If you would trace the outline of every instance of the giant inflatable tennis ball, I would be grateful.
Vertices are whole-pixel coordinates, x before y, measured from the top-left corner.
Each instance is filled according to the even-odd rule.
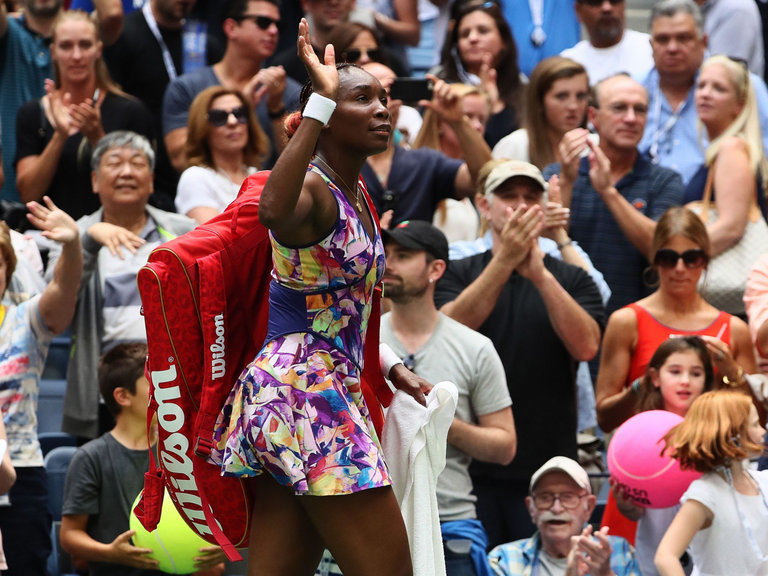
[[[648,508],[664,508],[678,504],[681,497],[692,481],[701,476],[699,472],[681,469],[678,462],[662,452],[666,446],[662,438],[669,430],[682,421],[682,416],[662,410],[653,410],[640,413],[627,420],[616,430],[607,450],[608,467],[612,478],[624,488],[625,493],[635,505]]]
[[[156,529],[152,532],[148,532],[142,525],[134,513],[134,509],[140,500],[142,493],[136,498],[132,507],[129,521],[130,529],[135,530],[135,534],[132,539],[135,546],[154,550],[148,556],[159,561],[158,569],[171,574],[189,574],[195,571],[194,558],[199,555],[200,548],[211,545],[194,532],[185,522],[174,505],[165,489],[160,521]]]

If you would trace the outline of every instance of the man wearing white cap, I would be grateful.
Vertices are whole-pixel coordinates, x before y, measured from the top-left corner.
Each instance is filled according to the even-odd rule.
[[[539,235],[546,224],[542,202],[545,183],[539,169],[529,163],[509,160],[493,160],[481,168],[478,180],[478,208],[489,223],[492,236],[492,248],[486,252],[452,262],[436,286],[435,301],[443,313],[490,338],[502,359],[513,404],[513,412],[520,441],[515,461],[505,466],[481,462],[473,463],[471,471],[477,502],[478,517],[485,526],[491,546],[529,536],[535,531],[523,502],[531,475],[547,459],[558,454],[576,457],[576,403],[575,382],[577,362],[589,360],[597,353],[604,316],[600,292],[586,271],[542,253],[538,243]]]
[[[491,551],[489,558],[494,572],[500,576],[545,574],[551,576],[567,575],[616,576],[641,575],[633,549],[624,538],[607,535],[608,527],[593,533],[592,526],[587,523],[596,503],[586,471],[574,460],[560,455],[550,459],[534,473],[530,481],[530,492],[525,501],[532,519],[539,531],[532,537],[498,546]]]

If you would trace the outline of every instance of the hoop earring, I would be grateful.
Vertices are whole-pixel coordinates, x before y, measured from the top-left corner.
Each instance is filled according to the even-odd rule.
[[[658,273],[656,269],[651,266],[647,266],[644,270],[642,274],[642,280],[644,284],[650,288],[657,288],[660,282]]]

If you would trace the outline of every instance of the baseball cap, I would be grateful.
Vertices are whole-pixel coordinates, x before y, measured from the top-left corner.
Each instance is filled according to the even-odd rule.
[[[529,489],[532,492],[539,479],[548,473],[558,471],[566,474],[580,487],[591,493],[591,486],[587,472],[575,461],[569,458],[562,456],[555,456],[540,467],[533,475],[530,482]]]
[[[448,263],[449,259],[449,252],[447,239],[441,231],[428,222],[417,220],[407,220],[398,224],[395,228],[381,231],[385,243],[391,240],[404,247],[409,249],[426,251],[435,257]]]
[[[526,162],[515,160],[509,160],[498,165],[492,169],[485,182],[485,195],[490,195],[500,186],[505,182],[511,178],[519,176],[529,178],[539,185],[542,191],[546,190],[546,183],[540,170],[534,165]]]

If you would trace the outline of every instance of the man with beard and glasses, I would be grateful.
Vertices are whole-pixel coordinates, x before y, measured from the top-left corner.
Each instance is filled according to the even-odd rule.
[[[625,539],[607,534],[607,527],[595,533],[588,521],[596,503],[586,471],[574,460],[561,456],[555,456],[534,472],[530,482],[530,492],[525,500],[532,520],[539,531],[530,538],[501,545],[493,549],[489,556],[494,572],[500,576],[544,574],[551,576],[586,574],[593,576],[639,576],[640,572],[633,549]]]
[[[448,576],[463,575],[481,576],[489,574],[486,555],[487,537],[484,529],[477,517],[469,466],[472,459],[505,465],[511,462],[516,452],[517,441],[510,397],[503,366],[492,342],[486,337],[440,313],[434,305],[434,287],[448,265],[448,243],[443,233],[426,221],[405,221],[393,229],[382,231],[387,263],[383,280],[384,294],[392,303],[391,312],[381,318],[381,342],[388,344],[410,370],[430,382],[453,381],[459,390],[459,399],[453,423],[448,432],[445,468],[437,478],[436,493]]]
[[[587,31],[589,38],[578,43],[574,46],[561,52],[562,56],[571,58],[585,66],[591,85],[603,79],[619,72],[626,72],[638,79],[645,77],[652,65],[652,57],[648,34],[625,28],[625,0],[576,0],[575,5],[577,16]]]
[[[0,2],[0,125],[2,129],[2,150],[4,181],[0,198],[19,202],[20,198],[16,188],[16,172],[13,160],[16,154],[16,113],[23,103],[43,96],[45,78],[53,78],[53,70],[49,47],[55,20],[62,10],[62,0],[26,0],[22,5],[21,16],[17,18],[9,17],[4,2]],[[101,0],[96,2],[96,11],[99,33],[104,45],[113,44],[121,32],[123,15],[121,0]]]

